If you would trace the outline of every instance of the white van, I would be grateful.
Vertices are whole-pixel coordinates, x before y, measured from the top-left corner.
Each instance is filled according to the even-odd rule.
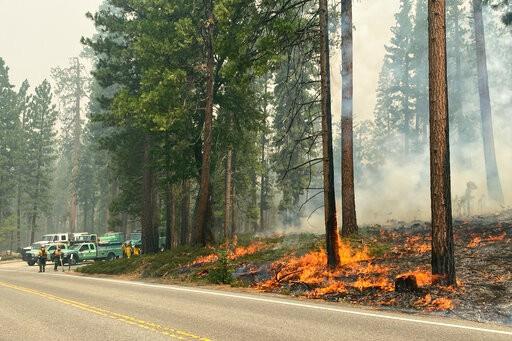
[[[44,241],[46,241],[50,243],[68,243],[70,238],[68,233],[59,233],[55,234],[49,234],[43,235],[41,240]]]

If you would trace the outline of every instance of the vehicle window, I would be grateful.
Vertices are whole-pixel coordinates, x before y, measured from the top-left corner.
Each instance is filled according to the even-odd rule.
[[[92,245],[90,246],[91,250],[95,250],[95,245]]]
[[[89,249],[88,245],[83,245],[80,249],[80,251],[85,251]]]
[[[66,241],[67,240],[67,236],[66,235],[62,235],[61,238],[62,241]]]
[[[55,248],[55,246],[50,246],[47,251],[53,251]]]

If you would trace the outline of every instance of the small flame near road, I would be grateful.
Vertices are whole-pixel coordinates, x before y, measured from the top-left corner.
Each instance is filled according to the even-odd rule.
[[[221,249],[227,249],[227,259],[234,260],[243,256],[250,255],[263,250],[269,246],[261,241],[257,241],[247,246],[235,246],[231,248],[227,244]],[[211,254],[204,256],[199,257],[195,259],[192,263],[192,265],[197,265],[211,263],[218,261],[219,257],[217,253],[211,253]]]
[[[316,298],[321,297],[327,294],[338,294],[345,293],[350,289],[355,289],[361,291],[369,289],[373,289],[389,291],[393,291],[393,285],[386,275],[390,272],[388,267],[371,263],[372,258],[366,245],[360,250],[354,251],[347,242],[340,241],[339,251],[342,265],[339,269],[329,269],[327,266],[327,255],[324,249],[313,251],[299,257],[287,257],[279,261],[273,263],[272,268],[276,274],[275,277],[262,283],[257,286],[259,289],[266,290],[279,287],[283,282],[292,283],[300,283],[313,289],[306,296]]]

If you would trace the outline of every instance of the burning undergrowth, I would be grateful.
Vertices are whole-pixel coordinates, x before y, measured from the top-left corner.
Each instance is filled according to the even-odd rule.
[[[344,302],[405,311],[436,312],[473,320],[512,323],[512,211],[496,216],[474,218],[468,221],[457,221],[454,226],[458,287],[439,286],[436,277],[432,277],[430,269],[430,225],[420,222],[409,224],[393,222],[390,226],[375,226],[362,228],[358,237],[343,240],[340,245],[341,267],[333,270],[326,267],[327,259],[323,246],[325,241],[323,236],[311,234],[283,235],[255,239],[251,236],[241,237],[240,242],[212,246],[208,248],[194,247],[181,247],[159,254],[111,262],[101,262],[80,268],[80,272],[131,275],[159,280],[165,283],[187,283],[202,284],[221,283],[253,288],[257,290],[332,301]]]
[[[218,249],[210,247],[213,253],[194,259],[191,265],[199,265],[216,262],[221,258],[223,251],[229,260],[233,261],[241,257],[251,255],[261,251],[269,247],[269,245],[261,241],[254,242],[249,245],[245,246],[239,246],[236,241],[232,243],[227,243],[223,245]]]
[[[476,320],[497,321],[512,324],[512,218],[504,214],[498,217],[480,217],[470,221],[454,223],[458,282],[457,287],[446,287],[438,284],[438,278],[432,276],[430,269],[430,228],[428,224],[418,223],[397,228],[385,228],[377,227],[368,229],[360,240],[342,241],[340,248],[342,259],[342,266],[338,269],[332,270],[326,267],[327,260],[324,249],[314,250],[300,256],[288,255],[272,263],[268,270],[271,275],[269,279],[252,284],[259,290],[334,301],[339,301],[405,310],[440,311],[456,316]],[[378,253],[379,248],[385,250]]]

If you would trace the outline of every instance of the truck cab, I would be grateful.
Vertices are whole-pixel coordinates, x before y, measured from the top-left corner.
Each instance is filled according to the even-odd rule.
[[[117,243],[111,244],[102,245],[98,245],[94,243],[78,243],[73,245],[63,252],[64,257],[63,258],[64,262],[73,265],[83,261],[95,260],[93,261],[102,260],[113,260],[122,256],[122,252],[121,245]]]
[[[46,244],[43,242],[38,242],[33,244],[31,250],[25,254],[25,260],[30,267],[37,263],[39,253],[41,246],[45,246],[48,257],[48,261],[54,261],[54,257],[53,254],[56,249],[59,248],[64,252],[68,248],[67,244],[61,243],[52,243]]]

